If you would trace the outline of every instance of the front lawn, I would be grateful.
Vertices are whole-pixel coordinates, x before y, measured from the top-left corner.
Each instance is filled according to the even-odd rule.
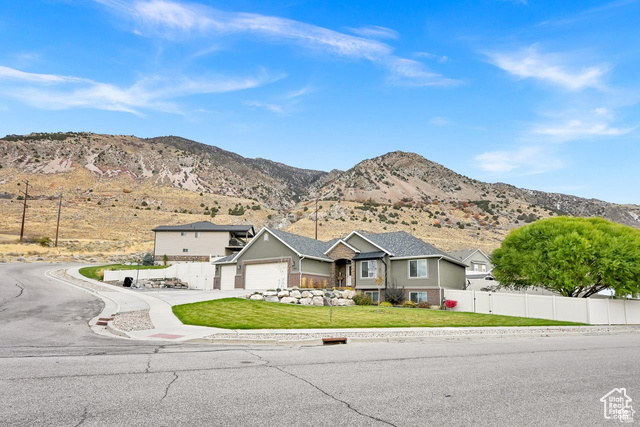
[[[581,325],[576,323],[539,319],[424,309],[368,306],[324,307],[293,305],[260,301],[254,301],[237,298],[228,298],[174,306],[172,311],[184,324],[231,329],[302,329],[325,328],[376,328],[399,327],[478,327],[501,326],[542,326]]]
[[[120,270],[124,270],[163,269],[169,266],[154,266],[132,265],[112,264],[110,265],[106,265],[90,267],[86,267],[79,269],[79,273],[88,278],[96,280],[102,281],[104,276],[103,272],[106,271]]]

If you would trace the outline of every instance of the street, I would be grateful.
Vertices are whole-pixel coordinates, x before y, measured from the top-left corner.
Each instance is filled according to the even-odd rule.
[[[53,264],[2,264],[0,274],[0,426],[80,426],[262,425],[483,426],[593,426],[620,425],[618,421],[604,419],[602,397],[614,388],[624,387],[634,402],[640,401],[640,376],[638,365],[640,334],[580,335],[529,337],[433,339],[417,342],[395,343],[362,343],[332,346],[231,346],[135,341],[97,336],[88,327],[86,323],[100,312],[103,303],[92,295],[44,276]]]

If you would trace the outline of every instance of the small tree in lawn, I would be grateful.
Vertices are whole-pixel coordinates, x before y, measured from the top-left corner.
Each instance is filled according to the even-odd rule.
[[[640,231],[630,227],[610,222],[600,218],[581,218],[555,217],[537,221],[529,225],[511,231],[500,247],[494,251],[491,257],[494,268],[492,273],[502,286],[514,289],[526,289],[530,287],[541,287],[568,297],[589,297],[603,290],[613,290],[617,296],[630,296],[640,292]]]
[[[379,306],[381,301],[380,296],[380,292],[381,286],[384,282],[384,278],[382,275],[378,275],[375,280],[376,285],[377,283],[378,293],[378,304]]]

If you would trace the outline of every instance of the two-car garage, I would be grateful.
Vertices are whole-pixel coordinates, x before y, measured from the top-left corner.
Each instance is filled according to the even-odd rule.
[[[282,288],[286,288],[288,283],[288,262],[272,262],[274,263],[248,264],[245,267],[245,289],[256,290],[260,290]],[[235,289],[236,264],[220,265],[220,290],[231,290]]]

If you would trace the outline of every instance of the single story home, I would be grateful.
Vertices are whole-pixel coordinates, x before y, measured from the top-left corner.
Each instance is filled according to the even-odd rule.
[[[403,231],[383,233],[367,233],[354,231],[345,237],[326,242],[265,227],[239,252],[216,261],[216,276],[214,280],[214,289],[238,289],[259,290],[296,287],[305,288],[333,288],[352,287],[370,295],[374,301],[383,300],[385,288],[392,287],[404,288],[407,300],[439,304],[443,296],[443,289],[464,289],[466,281],[465,274],[466,264],[429,244]]]
[[[462,250],[450,252],[451,256],[461,261],[467,266],[466,271],[466,275],[471,278],[483,278],[490,274],[493,269],[493,264],[492,264],[489,256],[480,249],[464,249]]]
[[[255,233],[253,226],[249,224],[245,225],[216,225],[206,220],[182,225],[160,226],[153,229],[155,234],[154,243],[154,261],[160,261],[167,260],[173,262],[199,261],[208,262],[212,258],[220,258],[241,251],[249,242]]]

